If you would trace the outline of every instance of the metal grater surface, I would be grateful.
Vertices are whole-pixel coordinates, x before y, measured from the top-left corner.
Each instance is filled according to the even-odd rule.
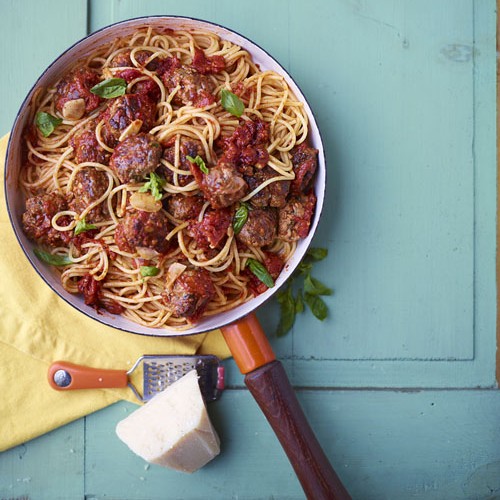
[[[143,358],[143,389],[142,400],[147,401],[195,368],[198,372],[200,389],[204,399],[208,402],[218,399],[223,388],[223,368],[215,356],[153,356],[145,355]]]

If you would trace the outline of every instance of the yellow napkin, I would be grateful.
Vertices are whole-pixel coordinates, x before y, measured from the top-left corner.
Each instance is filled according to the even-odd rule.
[[[178,354],[211,353],[223,358],[231,356],[219,330],[199,335],[174,338],[154,338],[131,334],[103,325],[78,312],[61,299],[49,288],[32,268],[19,246],[10,224],[5,203],[3,176],[3,168],[8,137],[0,139],[0,163],[2,172],[0,214],[0,389],[2,402],[0,408],[0,451],[13,447],[122,399],[137,402],[130,389],[104,389],[61,392],[53,390],[47,382],[47,369],[54,360],[66,360],[74,363],[103,368],[128,369],[142,354]]]

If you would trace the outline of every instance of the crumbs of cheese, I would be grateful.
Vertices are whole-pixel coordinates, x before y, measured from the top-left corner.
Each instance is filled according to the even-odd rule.
[[[117,424],[116,429],[117,436],[134,452],[145,460],[166,467],[185,472],[193,472],[200,468],[220,453],[220,443],[219,438],[210,421],[198,382],[197,370],[193,370],[155,396],[151,400]]]

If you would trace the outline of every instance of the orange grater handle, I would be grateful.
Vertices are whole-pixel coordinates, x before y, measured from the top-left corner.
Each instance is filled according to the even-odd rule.
[[[126,371],[120,370],[112,370],[92,368],[63,361],[56,361],[49,367],[48,374],[48,381],[52,388],[60,391],[78,389],[113,388],[119,388],[126,387],[128,383],[128,376]]]

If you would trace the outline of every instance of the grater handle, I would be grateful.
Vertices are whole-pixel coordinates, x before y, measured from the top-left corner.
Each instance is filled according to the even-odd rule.
[[[75,364],[64,361],[56,361],[49,367],[48,374],[48,379],[49,383],[53,389],[62,391],[78,389],[113,388],[119,388],[126,387],[128,383],[127,371],[118,370],[98,369]]]
[[[318,500],[334,499],[339,500],[347,500],[351,498],[334,470],[316,438],[297,399],[293,388],[281,363],[276,360],[271,347],[255,315],[251,314],[234,323],[221,329],[240,371],[245,374],[245,383],[263,412],[277,436],[295,471],[307,498]]]

